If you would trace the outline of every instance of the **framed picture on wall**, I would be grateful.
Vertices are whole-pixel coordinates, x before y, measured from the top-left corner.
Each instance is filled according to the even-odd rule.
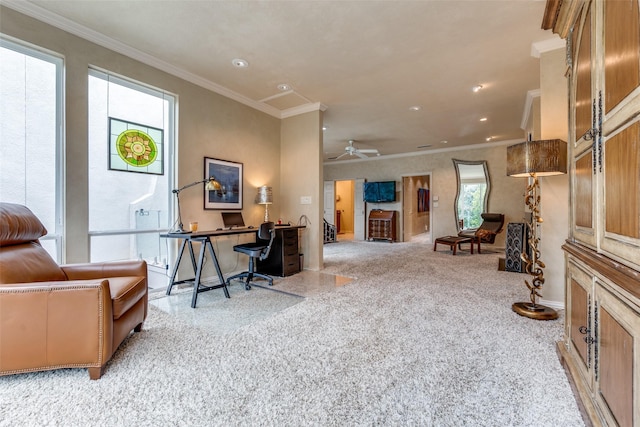
[[[243,164],[235,162],[205,157],[204,160],[204,178],[215,177],[221,188],[218,190],[207,190],[205,185],[204,196],[204,209],[242,209],[243,193]]]

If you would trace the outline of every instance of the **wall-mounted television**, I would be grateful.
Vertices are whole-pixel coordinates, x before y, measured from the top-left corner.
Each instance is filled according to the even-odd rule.
[[[376,203],[395,202],[396,181],[384,181],[382,182],[365,182],[363,190],[364,196],[364,202],[371,203]]]

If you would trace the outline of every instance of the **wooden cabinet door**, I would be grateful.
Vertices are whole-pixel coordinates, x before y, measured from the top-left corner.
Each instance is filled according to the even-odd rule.
[[[623,295],[617,295],[610,289],[608,284],[598,281],[596,287],[597,312],[596,316],[597,330],[596,389],[595,398],[606,424],[624,427],[640,426],[640,405],[634,405],[640,398],[638,394],[640,389],[640,317],[639,308],[627,303]]]
[[[575,260],[570,260],[568,266],[568,273],[567,282],[568,286],[567,303],[567,334],[570,354],[575,358],[576,364],[586,384],[592,389],[593,385],[591,370],[593,362],[592,345],[589,344],[594,335],[592,316],[592,308],[593,274]]]
[[[636,121],[604,139],[602,151],[603,159],[602,190],[603,198],[602,223],[599,228],[601,251],[633,268],[640,268],[640,121]]]
[[[604,117],[601,130],[601,141],[598,147],[598,170],[602,172],[600,185],[602,201],[602,208],[599,229],[600,248],[602,252],[634,268],[640,268],[640,64],[640,9],[638,0],[616,0],[596,3],[601,10],[603,31],[600,33],[603,39],[600,43],[602,60],[604,66],[601,77],[604,102]]]
[[[597,159],[597,137],[592,130],[598,126],[597,92],[594,78],[593,65],[595,40],[591,30],[593,18],[591,3],[587,2],[584,6],[572,31],[570,44],[572,59],[571,77],[572,81],[571,102],[573,107],[570,116],[574,126],[571,127],[571,157],[573,171],[571,184],[572,188],[572,236],[577,240],[593,249],[597,249],[597,237],[596,226],[597,222],[596,199],[597,170],[595,166]]]
[[[604,36],[604,103],[605,113],[608,114],[626,98],[632,95],[635,89],[640,86],[640,27],[639,22],[640,18],[638,0],[617,0],[603,2]]]
[[[572,175],[572,228],[572,234],[576,240],[594,249],[597,247],[596,224],[597,216],[595,198],[596,200],[596,185],[597,181],[596,176],[594,151],[591,145],[588,149],[574,156],[572,160],[574,173]]]

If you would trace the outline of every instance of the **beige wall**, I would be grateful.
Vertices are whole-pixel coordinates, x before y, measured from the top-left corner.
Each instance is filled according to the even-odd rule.
[[[281,182],[287,184],[288,180],[281,180],[280,155],[281,120],[256,110],[75,36],[6,8],[0,8],[0,26],[2,33],[47,49],[64,56],[66,109],[65,114],[65,155],[67,159],[86,159],[86,147],[88,138],[87,121],[87,72],[90,65],[133,79],[177,95],[178,120],[177,129],[178,187],[202,179],[204,156],[244,163],[244,180],[243,214],[247,223],[257,224],[263,220],[263,207],[253,203],[257,187],[264,184],[273,185],[276,196],[289,193],[281,188]],[[88,166],[79,160],[65,170],[66,262],[83,262],[89,260],[88,215]],[[185,191],[180,194],[184,224],[197,219],[201,229],[217,228],[222,225],[219,211],[204,210],[201,191]],[[219,242],[222,269],[244,268],[244,260],[239,261],[231,246],[238,241],[230,238]],[[280,214],[282,204],[274,204],[272,211],[276,219]],[[313,177],[319,183],[317,174]]]
[[[288,118],[282,120],[282,162],[281,185],[283,191],[277,198],[281,207],[282,216],[293,223],[297,223],[303,217],[302,222],[307,224],[307,228],[302,231],[301,249],[304,254],[305,269],[319,270],[322,266],[323,224],[323,211],[322,144],[322,112],[316,111]],[[303,204],[301,197],[310,198],[312,204]]]
[[[430,185],[431,197],[438,196],[438,206],[432,203],[431,212],[434,238],[457,233],[454,212],[454,201],[456,193],[456,178],[452,159],[469,160],[487,160],[491,182],[491,192],[488,204],[489,212],[505,213],[505,222],[522,222],[524,215],[523,197],[524,191],[523,180],[506,176],[506,144],[483,144],[480,148],[442,151],[409,156],[390,158],[381,157],[363,161],[358,160],[329,163],[324,165],[324,180],[339,180],[359,178],[365,178],[369,181],[386,180],[397,180],[398,203],[369,204],[376,208],[401,211],[402,202],[402,176],[431,174],[431,181]],[[505,234],[503,231],[496,240],[495,247],[504,247]],[[511,144],[522,141],[511,141]]]
[[[543,262],[545,262],[545,282],[542,292],[544,301],[564,302],[564,256],[561,246],[568,237],[569,231],[569,180],[568,175],[540,177],[541,213],[543,220],[540,238],[540,248]],[[568,98],[567,83],[564,76],[566,67],[566,53],[564,49],[558,49],[541,54],[540,61],[540,87],[541,91],[540,104],[540,139],[553,139],[558,138],[568,142]]]

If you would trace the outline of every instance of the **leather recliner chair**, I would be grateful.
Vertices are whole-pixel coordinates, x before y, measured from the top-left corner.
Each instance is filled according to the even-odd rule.
[[[47,233],[46,228],[28,208],[17,204],[0,203],[0,375],[65,368],[88,368],[90,379],[100,379],[105,366],[119,346],[132,330],[139,332],[146,317],[148,304],[147,269],[145,261],[125,261],[84,264],[58,265],[40,244],[38,239]]]

